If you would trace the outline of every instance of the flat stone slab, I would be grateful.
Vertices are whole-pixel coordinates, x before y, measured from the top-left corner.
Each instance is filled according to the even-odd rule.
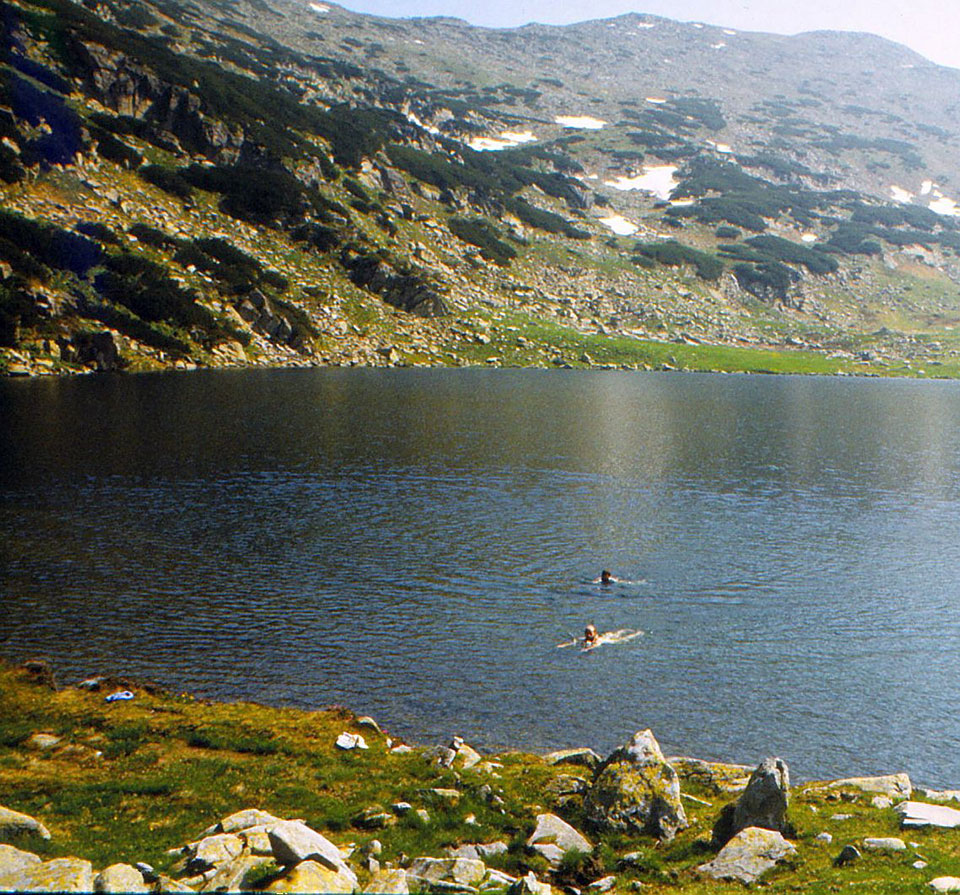
[[[928,884],[935,892],[946,893],[960,891],[960,878],[954,877],[945,877],[937,877]]]
[[[954,828],[960,826],[960,811],[944,806],[911,801],[906,801],[897,805],[895,810],[901,815],[901,827],[908,828],[931,826],[946,828]]]
[[[889,775],[868,777],[855,777],[829,781],[825,785],[830,788],[844,788],[857,789],[863,792],[885,795],[891,798],[910,799],[913,789],[909,776],[905,773]]]
[[[393,870],[382,870],[374,874],[364,892],[373,895],[409,895],[409,889],[406,879],[406,872],[400,868]]]
[[[796,853],[796,848],[784,839],[780,833],[756,827],[748,827],[735,835],[713,860],[697,867],[699,873],[717,880],[735,880],[748,884],[754,882],[785,858]]]
[[[863,843],[864,849],[878,851],[905,851],[907,847],[903,840],[895,837],[888,837],[886,838],[864,838]]]

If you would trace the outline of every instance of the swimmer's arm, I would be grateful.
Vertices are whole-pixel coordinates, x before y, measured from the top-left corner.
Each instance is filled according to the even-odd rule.
[[[571,646],[575,645],[580,642],[578,637],[574,639],[557,644],[557,648],[562,648]]]

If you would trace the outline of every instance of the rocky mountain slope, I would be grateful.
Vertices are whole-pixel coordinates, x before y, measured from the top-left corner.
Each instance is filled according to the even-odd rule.
[[[0,369],[16,374],[175,367],[306,363],[580,365],[956,375],[960,308],[960,71],[935,66],[905,48],[869,35],[818,33],[786,38],[634,15],[573,26],[485,30],[452,19],[388,20],[354,14],[330,3],[281,0],[171,2],[6,0],[0,61]]]

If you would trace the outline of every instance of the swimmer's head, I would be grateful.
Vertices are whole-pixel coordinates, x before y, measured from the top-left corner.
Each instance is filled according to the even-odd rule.
[[[597,639],[598,633],[596,627],[592,624],[590,624],[585,627],[584,639],[588,641],[592,641]]]
[[[611,571],[604,569],[601,573],[600,579],[602,583],[610,583],[612,579]]]

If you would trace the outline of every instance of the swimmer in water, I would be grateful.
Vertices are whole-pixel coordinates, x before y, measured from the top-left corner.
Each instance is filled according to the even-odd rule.
[[[572,646],[580,644],[583,650],[588,650],[600,644],[600,635],[594,624],[588,624],[585,629],[583,637],[581,638],[574,637],[572,640],[557,644],[557,648]]]
[[[603,585],[608,585],[617,582],[618,579],[614,578],[609,570],[604,569],[601,573],[600,578],[595,580],[597,580]]]

